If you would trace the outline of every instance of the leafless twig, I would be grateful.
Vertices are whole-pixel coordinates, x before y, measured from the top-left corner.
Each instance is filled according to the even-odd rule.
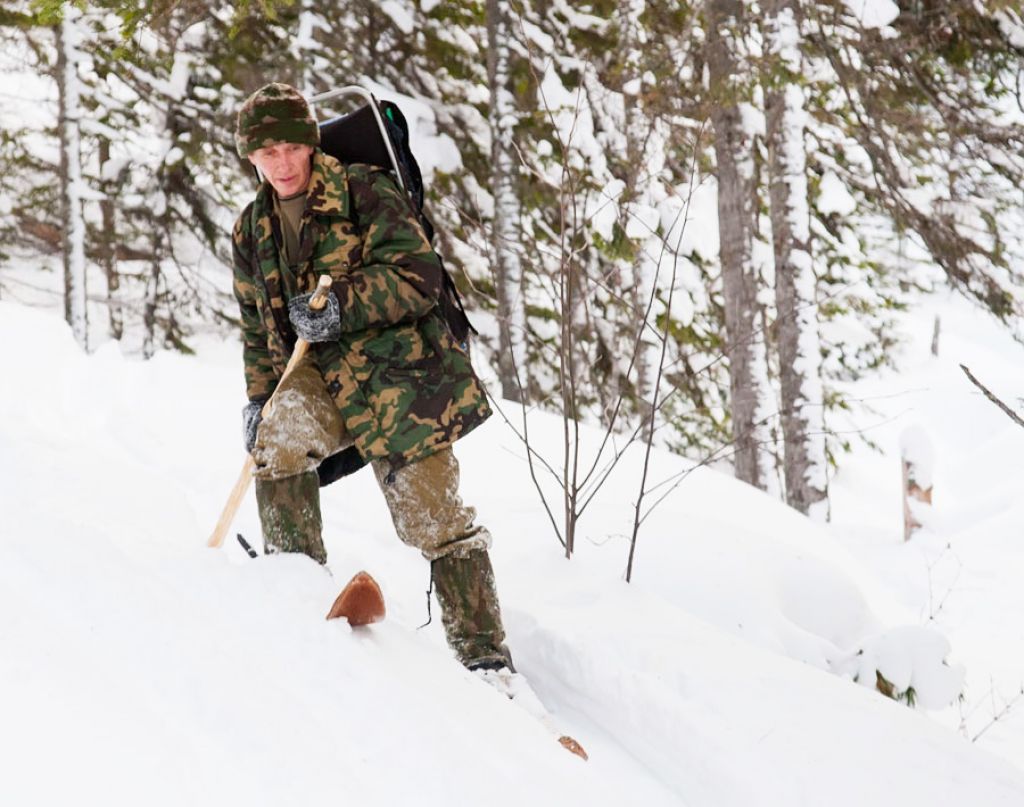
[[[999,711],[995,711],[990,721],[979,731],[970,738],[972,743],[976,742],[996,724],[1007,716],[1024,696],[1024,684],[1022,684],[1020,689],[1014,697],[1003,705]],[[993,700],[995,695],[993,688]]]
[[[965,365],[961,364],[960,367],[972,383],[981,390],[984,395],[997,406],[1001,409],[1017,424],[1024,427],[1024,420],[1017,414],[1006,404],[981,383],[975,377]]]

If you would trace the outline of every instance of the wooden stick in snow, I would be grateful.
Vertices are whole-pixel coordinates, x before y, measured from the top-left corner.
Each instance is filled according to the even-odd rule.
[[[903,495],[904,529],[904,541],[909,541],[914,532],[923,526],[915,516],[911,502],[915,501],[928,506],[932,504],[933,488],[930,486],[926,488],[921,487],[914,479],[914,464],[905,456],[902,461]]]
[[[904,539],[908,542],[914,533],[923,526],[932,504],[934,452],[930,438],[921,426],[916,425],[905,429],[900,438],[901,448],[902,483],[904,524]]]

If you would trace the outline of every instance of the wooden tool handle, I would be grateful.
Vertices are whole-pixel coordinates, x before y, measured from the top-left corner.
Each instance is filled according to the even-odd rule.
[[[246,460],[215,528],[208,541],[208,547],[217,548],[221,546],[246,493],[256,466],[251,455],[247,455]],[[278,386],[263,407],[262,414],[267,414],[278,389],[283,381],[302,360],[308,351],[309,343],[305,340],[299,339],[285,369]],[[321,275],[316,288],[309,301],[309,307],[313,310],[321,310],[326,305],[332,282],[330,275]]]
[[[316,288],[309,301],[309,309],[316,311],[322,310],[327,303],[328,295],[331,289],[332,283],[332,278],[328,275],[321,275]]]
[[[208,540],[208,547],[217,548],[221,546],[247,490],[255,468],[255,464],[251,455],[247,455],[243,468],[229,496],[228,500],[211,536]]]

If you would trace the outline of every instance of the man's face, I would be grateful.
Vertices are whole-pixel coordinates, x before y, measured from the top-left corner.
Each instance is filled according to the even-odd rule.
[[[257,149],[248,155],[248,159],[268,179],[280,198],[293,196],[305,190],[309,181],[311,170],[310,158],[314,149],[309,145],[290,143],[283,143]]]

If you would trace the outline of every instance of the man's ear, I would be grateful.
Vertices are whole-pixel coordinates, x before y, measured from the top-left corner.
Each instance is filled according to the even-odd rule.
[[[246,155],[246,156],[248,160],[251,164],[256,165],[256,163],[254,159],[253,160],[253,155],[254,154],[250,153]]]

